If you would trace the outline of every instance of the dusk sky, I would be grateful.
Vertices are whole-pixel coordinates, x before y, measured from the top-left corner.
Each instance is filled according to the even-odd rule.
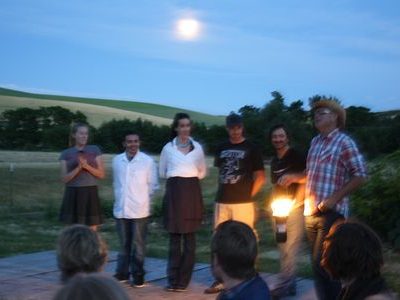
[[[394,0],[276,1],[258,0],[237,1],[231,0],[172,1],[145,0],[107,1],[2,0],[0,7],[0,86],[32,92],[141,101],[175,106],[213,114],[226,114],[245,105],[262,106],[271,99],[270,92],[277,90],[283,94],[288,104],[299,99],[308,104],[308,98],[316,94],[332,95],[340,99],[345,106],[362,105],[377,111],[400,108],[400,0]],[[179,33],[178,21],[191,19],[187,32]]]

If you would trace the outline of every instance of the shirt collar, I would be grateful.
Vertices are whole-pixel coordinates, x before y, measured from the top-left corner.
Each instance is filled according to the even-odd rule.
[[[177,148],[177,138],[179,137],[175,137],[172,141],[172,143],[173,147]],[[193,138],[191,137],[188,138],[190,142],[191,143],[193,144]]]
[[[137,161],[141,160],[141,153],[139,149],[138,151],[131,161]],[[122,160],[127,161],[125,162],[130,162],[128,158],[127,159],[127,155],[126,150],[123,154],[125,155],[122,156]]]
[[[330,140],[334,138],[339,132],[339,128],[337,128],[335,129],[328,134],[329,135],[324,136],[320,134],[319,137],[322,140]]]
[[[227,289],[224,293],[225,298],[226,296],[226,299],[235,299],[236,296],[243,290],[248,286],[254,282],[258,277],[258,275],[257,275],[250,279],[246,280],[245,280],[237,285],[228,290]]]

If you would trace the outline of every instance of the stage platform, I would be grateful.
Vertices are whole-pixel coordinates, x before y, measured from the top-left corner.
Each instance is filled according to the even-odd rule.
[[[59,281],[60,274],[57,268],[55,250],[21,255],[0,259],[0,299],[5,300],[39,299],[43,300],[52,299],[52,298],[61,285]],[[142,288],[133,288],[126,284],[124,286],[133,299],[215,299],[216,295],[206,295],[202,291],[211,284],[213,280],[211,273],[209,264],[196,264],[191,283],[186,292],[177,293],[163,291],[166,284],[166,260],[157,258],[146,258],[145,264],[146,274],[146,286]],[[312,280],[298,278],[298,296],[284,298],[290,300],[316,300]],[[109,260],[104,269],[104,273],[110,276],[114,273],[116,261],[116,252],[109,253]],[[273,287],[276,275],[272,274],[262,273],[262,277],[266,280],[269,286]]]

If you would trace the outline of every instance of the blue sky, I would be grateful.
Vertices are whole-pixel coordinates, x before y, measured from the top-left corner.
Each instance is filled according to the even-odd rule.
[[[275,1],[263,0],[234,1],[230,0],[176,1],[141,0],[106,1],[2,0],[0,8],[0,86],[35,92],[131,100],[164,104],[215,114],[226,114],[245,105],[262,106],[271,99],[270,92],[277,90],[283,94],[288,103],[299,99],[307,103],[310,96],[324,94],[337,96],[345,106],[362,105],[377,111],[400,108],[400,1],[396,0]],[[174,30],[175,23],[179,18],[195,17],[201,24],[202,30],[198,39],[189,41],[178,39]]]

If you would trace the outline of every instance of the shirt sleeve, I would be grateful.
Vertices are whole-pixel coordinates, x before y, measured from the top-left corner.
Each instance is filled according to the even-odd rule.
[[[60,162],[62,160],[66,160],[66,151],[68,150],[63,150],[60,155],[59,158]]]
[[[149,192],[151,196],[155,191],[159,189],[158,174],[157,170],[157,166],[153,159],[151,159],[151,165],[148,179],[149,187]]]
[[[159,176],[162,178],[166,178],[167,168],[167,145],[165,145],[162,150],[160,155],[159,168]]]
[[[294,150],[295,155],[294,168],[295,172],[301,172],[305,170],[306,168],[306,154],[303,152],[299,152],[301,151]]]
[[[221,145],[217,146],[214,157],[214,167],[220,167],[221,162],[220,158],[221,146],[219,146]]]
[[[276,161],[274,157],[271,161],[270,166],[270,172],[271,182],[272,184],[276,184],[277,180],[277,177],[274,172],[275,168]]]
[[[253,171],[256,171],[265,170],[264,165],[264,164],[260,148],[258,146],[254,145],[252,151],[252,157],[253,167]]]
[[[343,150],[341,153],[341,159],[345,167],[349,172],[352,176],[361,177],[367,177],[367,171],[365,162],[363,157],[359,151],[355,143],[351,138],[346,138],[343,143]]]
[[[96,157],[102,155],[102,153],[100,149],[97,145],[93,145],[93,151]]]

